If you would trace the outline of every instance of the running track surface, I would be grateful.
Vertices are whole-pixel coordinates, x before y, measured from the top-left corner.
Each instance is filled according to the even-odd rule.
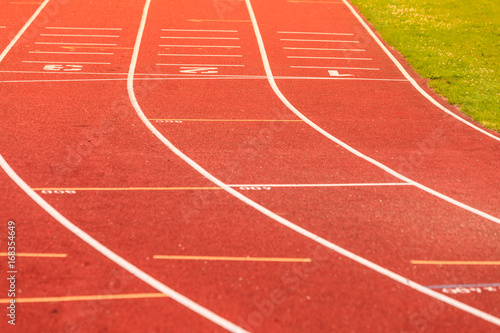
[[[181,1],[136,0],[104,1],[68,0],[20,2],[1,0],[0,25],[0,139],[2,236],[0,253],[7,249],[7,221],[16,221],[16,326],[9,325],[4,313],[0,325],[2,332],[454,332],[500,332],[500,194],[500,137],[463,118],[455,109],[430,91],[395,52],[383,43],[349,3],[340,1],[189,0]],[[7,257],[1,256],[0,300],[7,314]]]

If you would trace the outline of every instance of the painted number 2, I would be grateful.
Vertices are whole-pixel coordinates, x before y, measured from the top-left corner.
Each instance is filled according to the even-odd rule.
[[[81,70],[83,66],[81,65],[46,65],[44,68],[45,71],[79,71]]]

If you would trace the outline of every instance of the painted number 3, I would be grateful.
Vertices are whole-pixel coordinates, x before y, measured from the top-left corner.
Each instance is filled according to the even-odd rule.
[[[44,68],[45,71],[79,71],[81,70],[83,66],[79,65],[46,65]]]

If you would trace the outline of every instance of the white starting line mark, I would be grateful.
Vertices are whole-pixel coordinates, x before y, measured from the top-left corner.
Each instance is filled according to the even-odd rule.
[[[276,33],[283,34],[304,34],[323,35],[339,35],[352,36],[355,34],[349,33],[337,33],[319,32],[291,32],[283,31],[279,31]]]
[[[113,38],[117,38],[120,36],[114,35],[83,35],[75,34],[77,35],[71,34],[40,34],[40,36],[44,36],[63,37],[96,37]]]
[[[190,32],[221,32],[236,33],[239,31],[237,30],[214,30],[196,29],[161,29],[161,31],[171,31]]]
[[[162,36],[159,38],[166,39],[182,39],[209,40],[239,40],[239,38],[237,37],[201,37],[181,36],[174,36],[176,37],[168,36]]]
[[[24,63],[33,63],[52,64],[56,63],[61,64],[91,64],[104,65],[108,65],[112,63],[94,62],[69,62],[51,61],[21,61]]]
[[[240,65],[222,64],[181,64],[166,64],[158,63],[155,65],[160,66],[200,66],[219,67],[243,67],[246,65]]]
[[[373,59],[371,58],[361,58],[341,57],[323,57],[305,56],[287,56],[287,58],[294,59],[318,59],[337,60],[355,60],[370,61]]]
[[[331,67],[315,66],[289,66],[292,68],[298,68],[317,69],[341,69],[360,70],[379,70],[379,68],[366,68],[348,67],[335,67],[329,66]]]
[[[109,30],[119,31],[123,30],[120,28],[99,28],[81,27],[47,27],[44,29],[48,29],[67,30],[105,30],[103,31]]]
[[[76,194],[76,191],[72,190],[42,190],[41,193],[44,194]]]
[[[218,72],[218,68],[216,67],[180,67],[180,73],[197,74],[217,74]]]
[[[0,26],[0,29],[2,29],[6,28],[6,26]]]
[[[82,43],[64,42],[35,42],[35,44],[44,45],[73,45],[92,46],[117,46],[117,44],[96,43]]]
[[[301,39],[279,39],[282,41],[292,41],[311,42],[322,42],[347,43],[359,43],[359,41],[355,41],[337,40],[319,40]]]
[[[241,46],[230,46],[212,45],[158,45],[161,47],[179,47],[184,48],[182,47],[189,48],[241,48]]]
[[[361,49],[341,49],[323,48],[313,48],[295,47],[283,47],[283,49],[290,50],[312,50],[331,51],[336,51],[355,52],[362,52],[367,50]]]
[[[333,77],[345,77],[354,76],[351,74],[338,74],[340,73],[336,70],[328,70],[329,75]]]
[[[454,294],[452,295],[461,294],[482,293],[484,292],[482,291],[491,292],[495,292],[500,291],[500,287],[489,286],[487,287],[462,287],[448,288],[444,288],[443,287],[442,292],[446,294]]]
[[[226,55],[212,54],[214,55],[206,54],[167,54],[159,53],[158,56],[176,56],[195,57],[244,57],[241,55]]]
[[[45,51],[29,51],[30,54],[64,54],[83,55],[114,55],[114,53],[110,53],[92,52],[63,52]]]

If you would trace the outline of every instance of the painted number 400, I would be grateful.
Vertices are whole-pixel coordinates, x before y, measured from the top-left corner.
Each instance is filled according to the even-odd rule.
[[[60,65],[54,64],[56,65],[46,65],[44,68],[45,71],[81,71],[81,70],[83,66],[81,65]]]

